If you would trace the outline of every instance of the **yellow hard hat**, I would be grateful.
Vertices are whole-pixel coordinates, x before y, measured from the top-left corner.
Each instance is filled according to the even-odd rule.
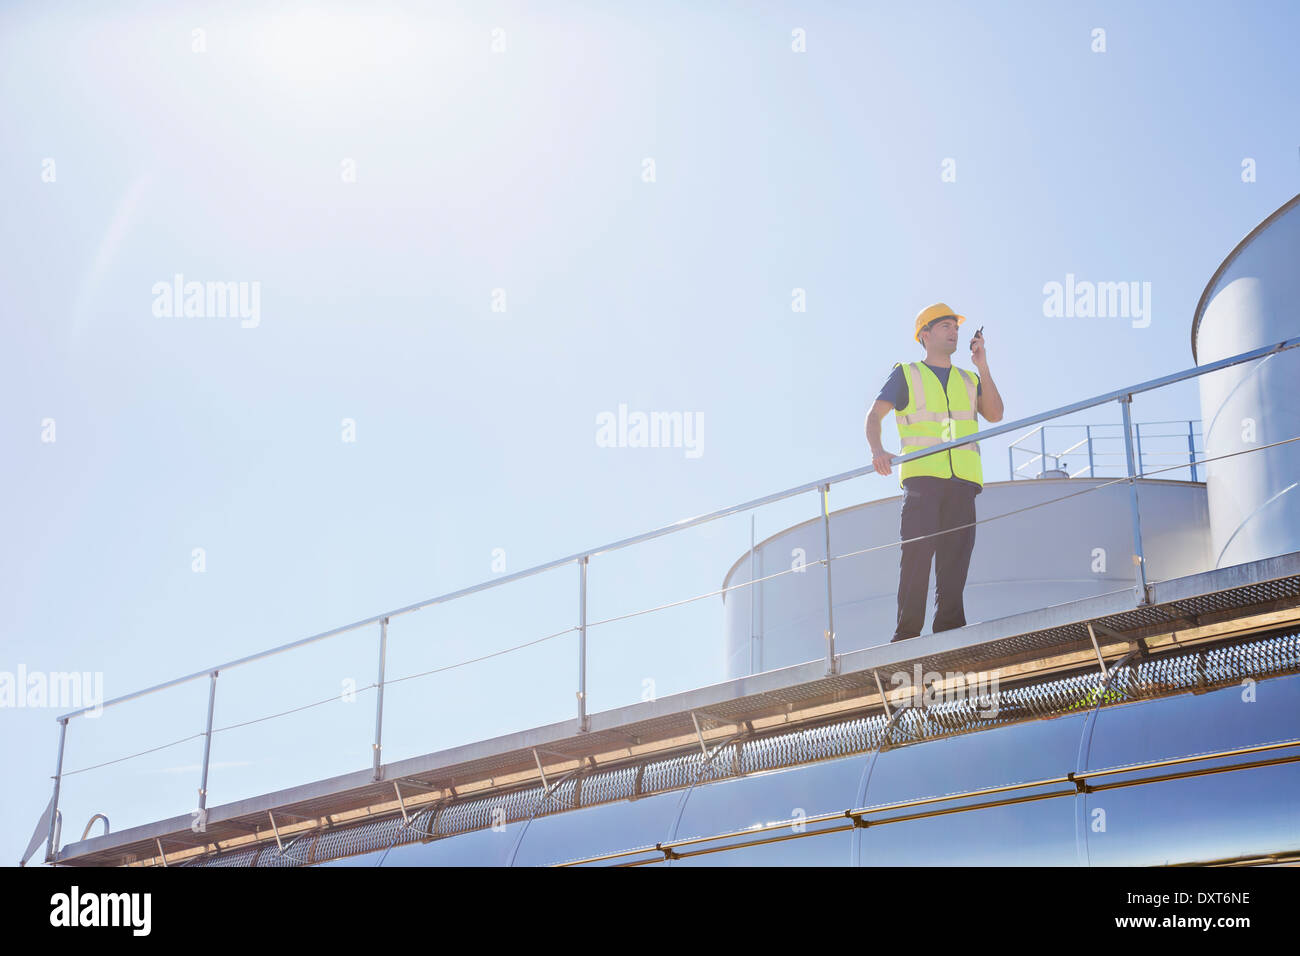
[[[924,327],[937,320],[950,317],[955,319],[959,325],[965,321],[965,316],[956,314],[944,303],[940,302],[929,306],[921,311],[916,317],[915,332],[916,341],[920,343],[919,333]]]

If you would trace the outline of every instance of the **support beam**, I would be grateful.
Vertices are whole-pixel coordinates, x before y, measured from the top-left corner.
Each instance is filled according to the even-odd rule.
[[[404,823],[409,824],[410,821],[405,806],[398,781],[393,780],[393,788],[397,798],[403,819]]]
[[[872,675],[875,681],[887,719],[892,720],[892,714],[886,694],[877,671],[873,670]]]
[[[1087,625],[1089,636],[1101,670],[1103,677],[1107,676],[1107,668],[1099,647],[1095,632],[1093,623],[1089,622]]]
[[[546,776],[545,771],[539,757],[537,748],[533,748],[532,752],[544,787],[549,789],[549,783]]]
[[[275,819],[273,811],[268,811],[268,815],[279,851],[282,855],[284,850],[280,834]]]
[[[705,744],[701,728],[693,710],[690,715],[696,732],[697,739],[700,745],[702,755],[707,758],[708,754],[707,748]]]

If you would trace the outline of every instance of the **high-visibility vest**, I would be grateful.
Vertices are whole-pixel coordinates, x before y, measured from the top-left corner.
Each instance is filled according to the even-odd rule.
[[[932,370],[921,361],[902,364],[909,388],[908,405],[895,411],[902,455],[962,438],[979,430],[976,418],[978,379],[977,373],[953,366],[945,390]],[[978,441],[968,445],[902,463],[899,467],[900,488],[907,478],[921,476],[945,478],[958,477],[982,486],[982,470]]]

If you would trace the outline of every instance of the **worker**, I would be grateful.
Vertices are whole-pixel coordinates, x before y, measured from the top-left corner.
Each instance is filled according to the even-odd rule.
[[[975,497],[982,491],[983,479],[978,442],[901,463],[898,475],[903,492],[900,531],[902,541],[896,627],[891,643],[919,636],[924,623],[932,560],[936,568],[936,600],[933,633],[965,626],[963,594],[975,537]],[[915,338],[925,351],[923,362],[897,363],[866,417],[866,434],[877,474],[890,475],[893,455],[881,444],[881,419],[894,410],[902,455],[955,440],[978,431],[976,412],[991,423],[1003,419],[1004,405],[990,374],[981,326],[970,342],[971,362],[979,373],[952,365],[951,357],[958,347],[958,328],[966,319],[941,302],[922,309],[915,321]]]

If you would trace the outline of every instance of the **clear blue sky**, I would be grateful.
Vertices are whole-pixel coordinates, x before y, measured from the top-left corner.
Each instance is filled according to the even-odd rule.
[[[867,463],[862,417],[894,362],[919,357],[910,326],[920,307],[946,300],[979,327],[1009,420],[1192,364],[1188,333],[1195,303],[1216,265],[1249,229],[1300,189],[1295,4],[653,4],[378,4],[326,14],[228,3],[7,4],[0,13],[0,274],[3,278],[0,438],[7,453],[0,494],[0,672],[101,672],[107,698],[491,577],[498,547],[511,571]],[[576,640],[569,634],[524,652],[388,689],[385,758],[411,755],[574,715]],[[210,805],[368,765],[374,701],[340,702],[216,735]],[[721,606],[718,598],[591,631],[591,710],[624,704],[721,679]],[[575,623],[577,571],[568,567],[460,608],[425,611],[393,622],[388,676],[416,673],[547,635]],[[591,563],[591,618],[603,618],[713,590],[750,540],[746,517]],[[375,628],[219,678],[219,727],[338,695],[343,679],[374,680]],[[195,807],[200,741],[67,779],[64,843],[98,810],[118,829]],[[1,709],[0,861],[16,861],[49,795],[60,708]],[[70,771],[203,731],[207,686],[198,683],[72,723],[65,765]],[[1151,320],[1044,317],[1044,284],[1079,279],[1151,283]],[[700,415],[703,450],[598,447],[595,418],[619,408]],[[260,318],[155,316],[154,283],[187,280],[260,283]],[[1194,385],[1139,400],[1138,420],[1198,417]],[[818,512],[809,497],[758,514],[759,537]],[[865,478],[833,495],[834,507],[897,493],[895,479]],[[986,477],[1005,479],[1005,452],[988,451]],[[1255,159],[1257,182],[1242,183],[1242,159]],[[806,312],[791,311],[794,288],[806,289]]]

